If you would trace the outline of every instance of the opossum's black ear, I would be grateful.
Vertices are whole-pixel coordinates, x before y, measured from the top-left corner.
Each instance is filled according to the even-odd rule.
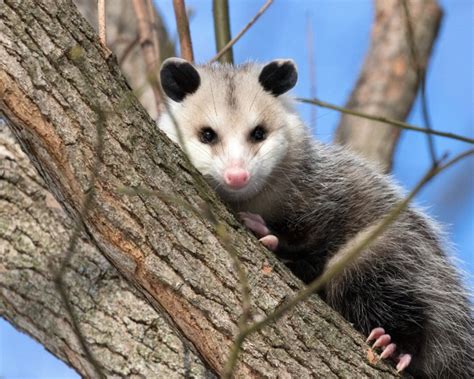
[[[201,80],[198,72],[194,66],[186,60],[179,58],[167,58],[162,64],[160,71],[160,79],[163,90],[168,97],[177,102],[181,102],[188,94],[192,94],[199,88]]]
[[[259,76],[259,81],[265,90],[271,93],[275,96],[278,96],[286,92],[295,86],[298,77],[296,65],[292,60],[274,60],[263,67],[263,68]]]

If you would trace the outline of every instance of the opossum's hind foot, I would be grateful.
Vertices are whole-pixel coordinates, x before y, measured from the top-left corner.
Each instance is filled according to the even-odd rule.
[[[379,357],[382,359],[393,358],[397,363],[396,369],[399,373],[409,366],[412,358],[411,354],[402,354],[396,355],[396,344],[391,342],[391,338],[390,335],[386,334],[384,329],[380,327],[373,329],[367,338],[367,342],[375,340],[374,344],[372,346],[373,349],[379,348],[383,350]]]
[[[239,215],[242,220],[246,226],[248,228],[258,237],[260,242],[271,251],[275,251],[278,246],[278,238],[274,235],[270,234],[270,232],[264,220],[260,215],[248,212],[240,212]]]

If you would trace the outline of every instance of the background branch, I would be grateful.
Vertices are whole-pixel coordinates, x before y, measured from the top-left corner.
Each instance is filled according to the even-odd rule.
[[[191,62],[194,62],[194,57],[190,32],[189,27],[189,22],[187,14],[184,0],[173,0],[173,4],[175,15],[180,44],[181,53],[181,57]]]
[[[152,20],[152,15],[150,12],[148,0],[133,0],[134,9],[138,22],[138,30],[139,40],[147,70],[147,79],[152,89],[156,104],[156,109],[160,110],[160,105],[163,101],[158,76],[158,72],[161,61],[159,50],[152,28],[153,23]]]
[[[233,63],[233,53],[232,48],[229,42],[231,39],[230,20],[229,13],[229,7],[228,0],[213,0],[213,7],[214,29],[215,33],[216,49],[218,53],[218,60],[222,63]]]
[[[421,99],[423,123],[425,128],[432,130],[432,125],[428,109],[428,104],[426,90],[426,61],[424,66],[419,60],[417,50],[414,34],[414,29],[407,0],[401,0],[403,11],[405,18],[407,38],[411,55],[412,63],[417,75],[418,86],[420,87],[420,95]],[[436,166],[438,164],[435,147],[433,135],[427,134],[426,139],[427,137],[428,148],[432,162],[432,166]]]
[[[144,55],[138,44],[140,37],[138,31],[138,23],[132,1],[108,1],[106,9],[106,16],[108,21],[107,34],[107,45],[119,59],[121,71],[126,77],[132,88],[136,89],[135,94],[146,109],[152,118],[156,119],[158,115],[157,103],[153,88],[149,84],[148,76],[149,68],[145,62]],[[153,24],[148,25],[152,28],[153,39],[157,38],[159,50],[159,54],[155,57],[160,61],[155,62],[156,68],[160,65],[162,60],[176,55],[174,45],[170,38],[166,29],[161,15],[158,10],[154,7]],[[73,0],[79,10],[93,27],[98,30],[97,0]]]
[[[397,128],[425,133],[453,139],[468,143],[474,143],[474,139],[469,137],[459,135],[452,133],[423,128],[400,121],[380,116],[365,113],[331,104],[317,99],[309,99],[299,98],[296,100],[306,103],[337,111],[344,114],[391,125]]]
[[[260,17],[268,8],[273,2],[273,0],[267,0],[265,4],[261,7],[257,13],[241,31],[231,40],[226,43],[220,50],[210,61],[210,63],[214,62],[220,59],[222,55],[223,55],[247,32]]]
[[[405,18],[399,1],[375,0],[375,15],[370,46],[360,76],[347,104],[346,108],[369,114],[377,115],[396,120],[404,120],[407,116],[416,97],[418,82],[417,75],[411,63],[409,47],[407,39]],[[361,120],[349,115],[343,115],[336,132],[336,141],[347,145],[372,160],[377,162],[387,171],[391,170],[393,155],[400,133],[399,129],[373,121]],[[441,10],[435,0],[426,0],[422,1],[410,1],[408,5],[411,16],[417,20],[413,33],[420,62],[427,62],[438,30],[442,14]]]

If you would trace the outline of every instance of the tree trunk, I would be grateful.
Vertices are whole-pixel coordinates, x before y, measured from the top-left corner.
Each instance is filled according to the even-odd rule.
[[[219,221],[224,223],[227,235],[238,252],[250,280],[253,317],[259,318],[300,289],[302,285],[231,216],[179,150],[164,137],[130,91],[113,58],[108,59],[92,30],[69,1],[26,1],[0,0],[0,108],[22,146],[56,198],[74,221],[81,220],[93,245],[82,240],[71,269],[105,264],[99,257],[89,265],[84,249],[98,249],[128,282],[136,286],[158,312],[162,312],[176,329],[177,336],[190,349],[188,365],[184,347],[179,342],[174,352],[183,359],[182,369],[188,367],[205,374],[194,353],[216,374],[221,371],[237,329],[241,300],[238,280],[225,244],[216,233],[209,218],[182,206],[183,201],[197,209],[205,203]],[[345,321],[315,296],[278,321],[253,336],[245,343],[236,376],[252,376],[345,377],[352,376],[387,377],[395,373],[382,363],[373,368],[367,359],[367,346]],[[15,310],[22,302],[31,301],[4,283],[2,278],[1,312],[13,312],[9,319],[31,333],[37,329],[36,337],[84,375],[93,376],[73,338],[63,340],[54,334],[59,329],[66,334],[70,333],[69,323],[55,305],[50,312],[40,291],[23,311]],[[126,358],[128,344],[120,347],[111,344],[112,338],[105,333],[107,321],[118,315],[141,313],[141,308],[121,297],[120,311],[100,305],[100,316],[88,316],[87,300],[94,306],[96,299],[83,300],[88,294],[75,292],[82,289],[80,280],[103,281],[108,276],[81,270],[66,275],[71,301],[86,312],[81,319],[89,333],[85,337],[100,362],[106,361],[109,356]],[[34,249],[34,235],[29,233],[21,235],[26,246],[12,247],[18,266],[2,263],[2,269],[27,266],[30,270],[14,270],[10,280],[28,278],[25,272],[41,275],[39,269],[45,263],[27,258],[22,249]],[[82,204],[95,177],[93,206],[82,211]],[[127,195],[119,190],[125,187],[147,188],[136,196]],[[143,338],[139,342],[154,351],[164,347],[162,340],[156,344]],[[138,373],[139,358],[134,357],[128,366],[131,374]],[[104,148],[96,152],[98,133],[103,136]],[[123,327],[127,319],[113,321],[113,329]],[[43,312],[39,320],[33,321],[33,309]],[[45,286],[52,290],[51,280],[44,274]],[[39,219],[35,224],[40,229],[47,226]],[[99,156],[98,176],[93,174]],[[62,322],[57,327],[52,315]]]
[[[78,342],[54,283],[54,275],[60,264],[73,229],[74,225],[48,190],[26,156],[22,153],[5,124],[0,127],[0,259],[0,315],[17,327],[32,336],[51,352],[74,368],[84,377],[93,377],[93,371]],[[189,350],[166,320],[149,305],[140,294],[129,285],[99,252],[94,244],[83,234],[78,245],[78,250],[67,270],[67,291],[88,342],[93,346],[107,376],[129,377],[134,375],[149,378],[156,377],[209,376],[210,372],[195,353]]]
[[[401,0],[375,0],[375,20],[372,31],[372,41],[359,78],[346,107],[363,112],[399,120],[405,120],[415,100],[419,84],[408,41],[406,19]],[[393,154],[400,135],[401,129],[383,123],[344,114],[336,132],[336,141],[346,145],[380,165],[387,172],[391,170]],[[440,24],[442,12],[435,0],[407,0],[411,20],[414,32],[414,40],[419,66],[426,67]]]

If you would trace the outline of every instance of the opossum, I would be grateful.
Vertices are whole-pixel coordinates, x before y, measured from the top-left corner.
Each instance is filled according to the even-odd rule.
[[[244,223],[306,283],[316,278],[341,252],[353,237],[368,230],[402,199],[402,191],[390,177],[383,174],[372,164],[339,146],[323,144],[315,140],[294,109],[291,98],[286,94],[297,83],[297,70],[293,60],[276,60],[264,65],[250,62],[239,66],[215,64],[198,66],[176,57],[163,62],[160,73],[161,84],[169,105],[158,121],[159,127],[188,153],[191,161],[205,177],[231,209],[240,215]],[[474,360],[473,312],[468,293],[461,284],[461,278],[444,251],[444,238],[435,222],[412,205],[352,264],[327,284],[320,294],[326,302],[341,314],[380,348],[382,358],[390,357],[396,360],[398,370],[405,369],[417,377],[442,378],[474,378]]]

